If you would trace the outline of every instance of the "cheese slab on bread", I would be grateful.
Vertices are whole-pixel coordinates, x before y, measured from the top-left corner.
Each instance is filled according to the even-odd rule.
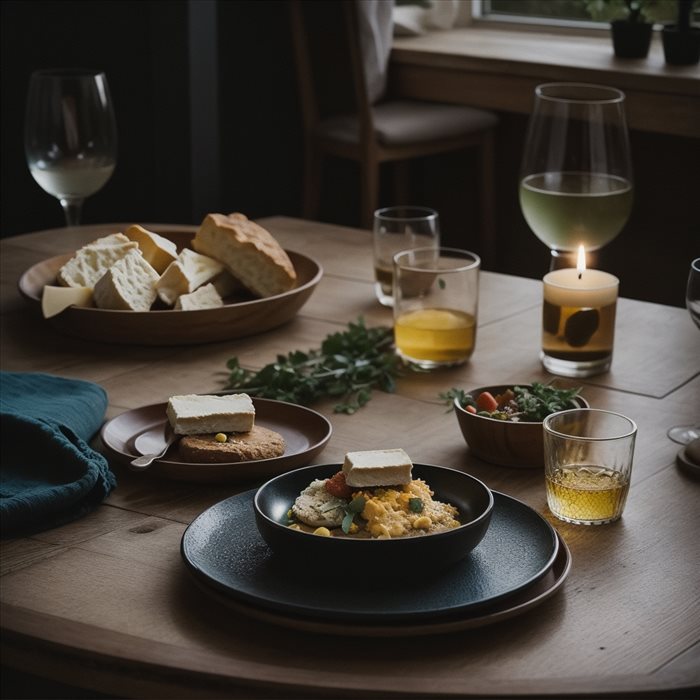
[[[294,287],[296,282],[296,274],[292,262],[284,250],[269,232],[239,212],[227,215],[213,213],[206,216],[195,236],[192,245],[196,251],[211,256],[224,263],[233,276],[258,297],[267,297],[288,291]]]
[[[44,318],[50,318],[57,315],[70,306],[85,307],[93,307],[93,292],[91,288],[85,287],[67,287],[47,285],[43,287],[42,300],[42,311]]]
[[[167,305],[173,306],[180,295],[190,293],[213,279],[224,270],[224,265],[211,257],[183,248],[176,260],[169,265],[156,285],[158,297]]]
[[[169,422],[174,432],[180,435],[191,435],[211,433],[248,432],[254,427],[255,411],[251,398],[246,394],[233,394],[220,396],[212,395],[197,395],[191,394],[174,396],[169,399],[166,411]]]
[[[57,274],[57,281],[61,286],[94,288],[97,281],[103,276],[105,272],[128,253],[132,251],[138,251],[138,243],[129,240],[122,234],[115,234],[109,236],[80,248],[71,259],[60,268]],[[99,244],[100,240],[113,239],[116,235],[124,238],[126,242],[112,242],[105,244]]]
[[[404,450],[400,449],[371,450],[351,452],[346,453],[342,470],[345,475],[345,479],[348,486],[361,488],[392,485],[407,484],[411,482],[412,461]]]
[[[197,310],[220,307],[223,306],[223,301],[212,282],[200,287],[193,292],[179,296],[174,307],[177,310]]]
[[[126,229],[125,234],[126,238],[137,243],[141,252],[146,260],[155,269],[158,274],[162,274],[171,263],[176,260],[178,255],[177,248],[175,243],[156,233],[147,230],[139,225],[131,225]]]
[[[159,279],[159,275],[138,250],[133,249],[109,268],[96,283],[94,289],[94,301],[98,308],[108,309],[138,311],[149,311],[156,298],[156,284]]]

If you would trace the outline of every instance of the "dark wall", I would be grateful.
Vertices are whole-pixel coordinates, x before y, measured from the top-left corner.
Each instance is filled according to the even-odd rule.
[[[286,3],[282,0],[192,1],[153,1],[45,2],[4,0],[1,4],[2,55],[2,161],[0,234],[4,236],[63,225],[61,206],[33,181],[24,160],[22,129],[27,86],[30,72],[41,67],[88,66],[106,71],[114,100],[119,133],[117,170],[102,191],[87,200],[83,215],[84,223],[120,221],[198,223],[207,211],[241,211],[252,217],[278,215],[300,216],[302,161],[302,135]],[[620,236],[602,251],[596,264],[620,277],[622,295],[682,306],[689,262],[700,254],[700,140],[632,132],[631,136],[635,173],[635,202],[632,217]],[[523,116],[503,114],[497,137],[497,218],[499,259],[492,269],[540,279],[548,267],[548,252],[529,230],[517,205],[517,178],[527,119]],[[448,154],[416,162],[412,168],[412,202],[439,209],[446,244],[478,248],[474,170],[466,154]],[[353,226],[358,224],[359,193],[356,164],[337,160],[328,162],[323,181],[321,220]],[[390,165],[382,172],[382,205],[393,204]],[[207,34],[208,21],[213,19],[215,31]],[[218,94],[218,103],[205,97]]]

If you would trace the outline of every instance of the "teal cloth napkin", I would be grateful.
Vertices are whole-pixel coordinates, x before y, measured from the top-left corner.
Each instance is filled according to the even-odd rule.
[[[108,402],[106,392],[98,384],[37,373],[0,372],[0,526],[4,538],[31,534],[58,526],[82,517],[100,504],[116,485],[116,480],[105,458],[86,444],[101,427]]]

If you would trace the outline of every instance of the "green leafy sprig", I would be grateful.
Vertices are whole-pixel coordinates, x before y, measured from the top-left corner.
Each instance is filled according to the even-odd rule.
[[[252,396],[274,399],[308,406],[321,397],[339,397],[340,402],[334,406],[334,412],[352,414],[368,402],[374,388],[390,393],[395,391],[395,380],[406,366],[393,351],[393,333],[390,327],[366,327],[361,317],[357,322],[348,324],[348,329],[327,335],[320,348],[306,351],[293,351],[286,355],[278,355],[277,360],[256,371],[243,369],[235,357],[226,362],[230,372],[227,388],[245,392]]]

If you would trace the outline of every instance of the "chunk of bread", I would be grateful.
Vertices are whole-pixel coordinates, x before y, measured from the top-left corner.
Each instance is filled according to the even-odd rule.
[[[70,306],[85,307],[93,307],[93,290],[87,287],[67,287],[46,285],[43,289],[42,300],[42,311],[44,318],[50,318],[57,315]]]
[[[220,262],[208,256],[200,254],[188,249],[182,249],[176,260],[169,265],[156,285],[158,297],[166,304],[172,307],[180,295],[190,293],[202,285],[210,281],[223,271],[224,265]]]
[[[60,268],[57,274],[57,281],[61,286],[94,288],[97,281],[103,276],[105,272],[128,253],[133,250],[138,251],[138,243],[129,240],[122,234],[114,234],[80,248],[71,259]],[[114,237],[119,236],[124,238],[125,242],[120,242]],[[115,242],[99,243],[111,238]]]
[[[196,290],[188,294],[179,295],[174,308],[180,310],[195,310],[220,307],[223,306],[223,301],[212,282],[200,287]]]
[[[341,525],[345,514],[346,501],[330,494],[325,488],[326,480],[316,479],[307,486],[295,500],[292,509],[294,516],[304,523],[313,527],[336,527]]]
[[[231,273],[247,288],[257,296],[264,297],[280,294],[293,288],[296,282],[296,273],[292,263],[285,251],[269,232],[240,213],[234,213],[227,216],[213,213],[206,216],[195,236],[192,243],[193,248],[199,252],[213,257],[223,262]]]
[[[127,239],[137,243],[141,252],[144,257],[159,274],[162,274],[168,266],[177,259],[178,254],[176,244],[164,237],[158,234],[147,230],[139,225],[130,225],[125,232]]]
[[[98,308],[120,310],[149,311],[156,298],[156,284],[159,279],[159,275],[137,249],[132,249],[107,270],[95,285],[93,294],[95,303]]]
[[[215,433],[200,435],[186,435],[181,438],[178,444],[178,451],[181,458],[189,462],[214,463],[237,462],[275,458],[283,455],[285,451],[285,439],[278,433],[269,429],[254,425],[249,432],[235,432],[228,435],[225,442],[216,441]]]
[[[168,419],[175,433],[181,435],[190,435],[212,433],[249,432],[254,425],[255,409],[251,399],[247,394],[231,394],[222,396],[210,395],[181,395],[170,397],[166,411]]]
[[[347,485],[358,488],[406,484],[411,482],[412,463],[404,449],[394,449],[359,451],[346,453],[343,468]]]

